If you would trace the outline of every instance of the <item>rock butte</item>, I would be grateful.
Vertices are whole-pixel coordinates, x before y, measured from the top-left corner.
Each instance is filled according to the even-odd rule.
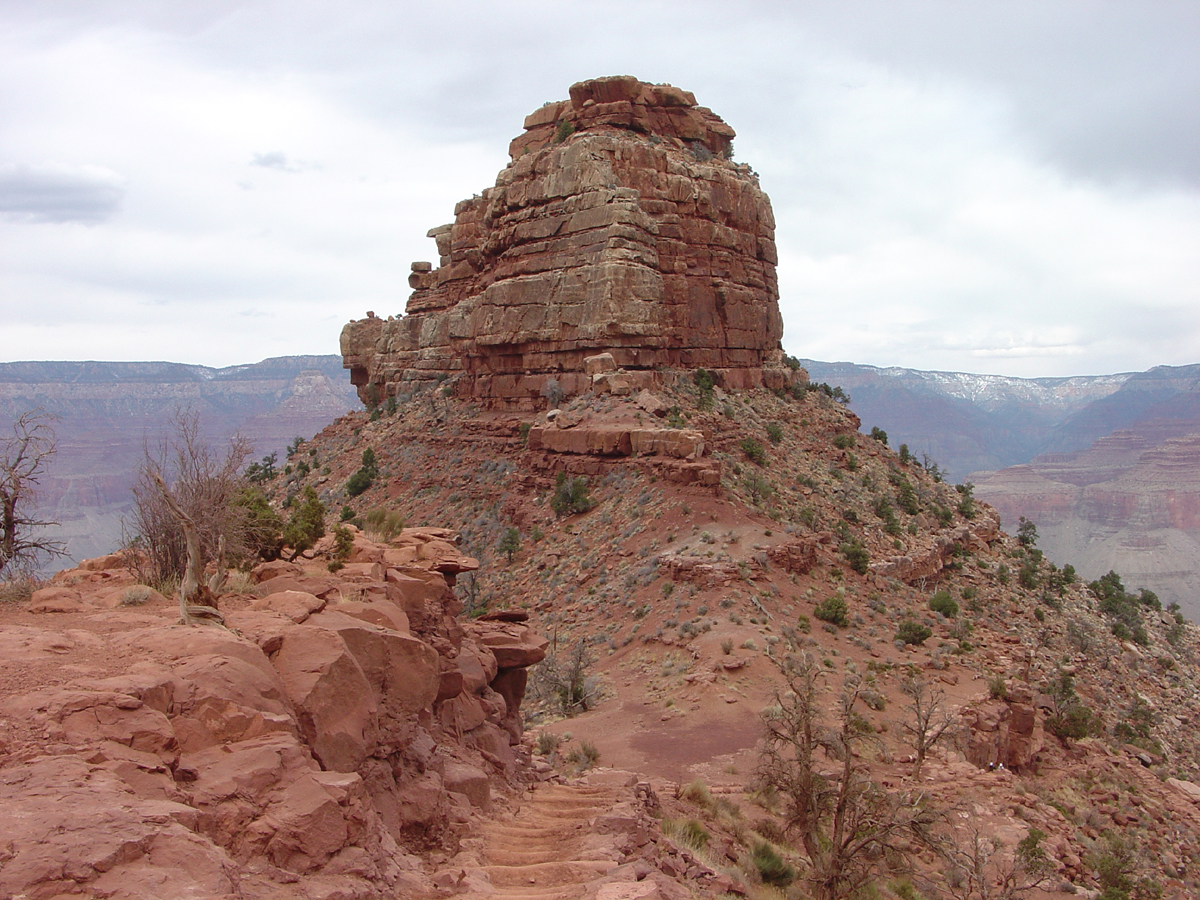
[[[734,130],[684,90],[621,76],[579,82],[570,88],[570,99],[545,105],[526,118],[523,133],[510,144],[511,162],[498,175],[495,186],[456,206],[454,223],[432,229],[440,263],[413,262],[406,316],[383,319],[370,314],[345,326],[341,336],[342,357],[364,402],[374,402],[449,379],[456,395],[500,407],[537,408],[545,391],[571,395],[617,382],[620,392],[654,386],[658,367],[709,368],[726,387],[784,386],[792,373],[782,366],[773,214],[750,166],[731,161]],[[585,358],[610,353],[618,372],[586,372]]]

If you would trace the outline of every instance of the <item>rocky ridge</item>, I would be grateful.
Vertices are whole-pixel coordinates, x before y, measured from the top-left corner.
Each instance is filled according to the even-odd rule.
[[[824,658],[829,674],[823,698],[833,713],[841,680],[868,672],[883,700],[862,713],[881,743],[871,776],[896,789],[915,788],[905,733],[904,679],[916,675],[942,690],[958,724],[953,741],[933,751],[919,786],[947,808],[967,802],[1010,847],[1032,826],[1049,834],[1056,874],[1042,897],[1057,896],[1097,883],[1087,861],[1105,848],[1105,834],[1121,834],[1141,848],[1143,872],[1181,898],[1195,885],[1196,861],[1185,836],[1200,825],[1200,809],[1190,798],[1200,770],[1193,728],[1200,714],[1197,631],[1163,610],[1144,611],[1145,645],[1117,638],[1084,584],[1056,582],[1058,570],[1038,558],[1027,588],[1017,574],[1034,557],[999,528],[999,515],[859,431],[859,419],[819,390],[705,390],[689,372],[666,371],[657,391],[633,395],[589,392],[534,415],[490,409],[432,390],[414,397],[390,415],[354,414],[326,430],[314,441],[333,472],[317,485],[335,507],[365,443],[374,449],[381,470],[377,483],[352,503],[356,512],[381,506],[402,511],[413,522],[451,522],[483,567],[458,585],[470,610],[521,609],[554,641],[558,661],[579,646],[589,652],[602,699],[575,718],[558,719],[552,696],[533,691],[539,733],[594,742],[602,762],[654,784],[669,811],[663,829],[693,818],[713,835],[696,868],[753,887],[752,835],[771,833],[771,811],[754,800],[760,711],[772,702],[779,655],[807,651]],[[1062,675],[1098,720],[1092,737],[1064,740],[1050,731]],[[559,477],[586,481],[594,509],[560,517],[551,507]],[[906,865],[935,892],[942,866],[930,851],[915,847]],[[624,437],[640,430],[674,432],[674,438],[636,454]],[[729,807],[688,801],[687,784],[699,779]],[[932,636],[919,645],[899,642],[897,632],[909,620],[928,627]],[[844,625],[822,622],[817,609],[832,597],[847,604]],[[1128,731],[1143,702],[1152,709],[1148,739]],[[952,615],[931,612],[930,599],[943,590],[956,604]],[[500,547],[509,527],[521,536],[511,562]],[[683,465],[700,465],[706,478],[680,475]],[[670,455],[667,446],[690,448],[694,460]],[[866,551],[861,573],[855,567],[855,545]],[[697,897],[710,888],[684,878]]]
[[[382,319],[371,314],[344,327],[340,343],[345,362],[364,402],[378,402],[445,379],[457,396],[530,409],[540,404],[543,392],[571,396],[591,388],[594,374],[585,371],[584,358],[608,351],[635,389],[654,385],[654,369],[663,366],[703,367],[720,371],[730,385],[784,384],[787,372],[779,367],[782,329],[775,266],[774,221],[768,200],[749,167],[729,160],[733,130],[686,91],[622,76],[581,82],[571,87],[570,100],[547,104],[526,118],[524,133],[509,147],[512,160],[489,190],[456,206],[454,223],[430,230],[438,246],[439,266],[414,262],[406,315]]]

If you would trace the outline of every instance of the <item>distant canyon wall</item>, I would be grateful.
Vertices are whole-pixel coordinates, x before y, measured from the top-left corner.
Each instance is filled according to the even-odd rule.
[[[1040,548],[1058,564],[1070,563],[1089,580],[1115,569],[1130,587],[1152,589],[1166,602],[1179,602],[1191,619],[1200,614],[1200,365],[1156,367],[1145,372],[1066,378],[1026,379],[801,360],[815,382],[826,381],[847,390],[866,430],[877,426],[887,431],[893,448],[904,442],[920,460],[926,453],[954,482],[973,481],[979,498],[999,509],[1004,527],[1012,533],[1023,515],[1038,526]]]
[[[0,434],[10,434],[11,422],[25,411],[39,408],[54,416],[59,448],[41,485],[41,516],[61,523],[52,532],[67,544],[69,558],[55,563],[54,568],[112,551],[120,543],[122,519],[130,514],[132,474],[147,446],[155,447],[180,410],[197,414],[204,439],[221,444],[237,431],[254,441],[256,458],[273,451],[281,451],[297,436],[308,438],[359,403],[337,356],[294,356],[220,369],[165,362],[28,362],[0,364]]]

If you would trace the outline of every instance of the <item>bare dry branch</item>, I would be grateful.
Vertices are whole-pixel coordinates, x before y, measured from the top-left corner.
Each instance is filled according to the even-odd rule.
[[[0,574],[20,570],[26,574],[45,558],[64,555],[65,548],[61,541],[37,533],[40,529],[59,523],[39,518],[36,513],[39,482],[56,450],[56,436],[51,424],[54,418],[39,409],[23,413],[13,425],[13,437],[0,442]]]
[[[839,699],[840,716],[836,728],[823,724],[816,686],[822,674],[810,653],[781,662],[786,685],[775,693],[775,703],[765,711],[766,741],[758,772],[760,780],[778,791],[785,800],[788,832],[797,833],[810,863],[808,881],[813,896],[825,900],[848,896],[868,882],[885,851],[894,850],[902,833],[922,834],[938,817],[921,794],[892,793],[870,779],[870,771],[857,752],[869,737],[869,726],[855,708],[868,684],[858,679],[848,680]]]
[[[910,718],[901,725],[911,738],[915,755],[913,775],[914,780],[920,781],[922,768],[928,753],[955,726],[955,721],[945,705],[945,693],[939,688],[931,688],[922,678],[906,679],[901,689],[910,699]]]

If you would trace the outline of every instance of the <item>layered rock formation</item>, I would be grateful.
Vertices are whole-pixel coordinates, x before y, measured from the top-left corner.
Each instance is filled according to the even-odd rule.
[[[584,357],[608,351],[633,388],[651,385],[657,367],[713,368],[732,387],[762,384],[764,367],[778,366],[782,322],[778,307],[774,222],[769,202],[750,167],[730,161],[733,130],[686,91],[620,76],[573,84],[569,100],[548,104],[527,117],[524,132],[509,146],[512,159],[492,188],[456,206],[454,222],[428,232],[437,242],[439,265],[414,262],[406,316],[383,319],[373,315],[346,325],[340,338],[344,363],[365,402],[376,402],[451,377],[458,396],[531,409],[546,395],[573,394],[591,387],[594,375],[585,372]],[[768,379],[783,384],[785,370],[775,368]]]
[[[352,561],[336,575],[279,561],[255,570],[255,591],[221,598],[228,629],[178,626],[177,605],[147,588],[135,585],[117,556],[87,562],[36,593],[20,623],[11,606],[0,634],[0,808],[0,897],[72,896],[266,898],[429,896],[432,892],[415,853],[450,842],[474,811],[490,807],[492,783],[519,778],[513,745],[519,740],[526,667],[542,660],[548,643],[519,622],[460,622],[448,580],[478,564],[453,548],[453,535],[440,529],[409,529],[388,546],[356,537]]]
[[[1052,560],[1073,564],[1084,577],[1093,580],[1111,569],[1120,572],[1129,586],[1154,590],[1164,602],[1179,602],[1189,616],[1200,616],[1200,577],[1194,565],[1200,550],[1200,434],[1168,439],[1157,445],[1153,437],[1138,431],[1120,431],[1099,440],[1084,453],[1046,455],[1029,463],[986,475],[977,485],[977,495],[997,509],[1009,529],[1023,516],[1036,523],[1041,547]]]

